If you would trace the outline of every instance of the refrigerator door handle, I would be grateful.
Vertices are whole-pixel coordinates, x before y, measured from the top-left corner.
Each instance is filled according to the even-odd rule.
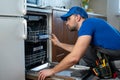
[[[24,30],[23,39],[27,39],[27,23],[25,19],[23,21],[24,26]]]

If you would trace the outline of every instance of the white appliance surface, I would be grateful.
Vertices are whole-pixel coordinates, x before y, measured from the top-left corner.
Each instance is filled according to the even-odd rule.
[[[25,68],[24,53],[24,41],[23,37],[24,33],[24,19],[22,18],[6,17],[0,17],[0,80],[25,80]]]
[[[45,68],[49,67],[49,63],[45,63],[45,64],[39,66],[31,69],[31,71],[39,71]]]
[[[0,7],[1,5],[0,10],[0,15],[9,16],[24,16],[26,13],[26,0],[0,0]]]
[[[0,6],[1,4],[0,11],[0,80],[25,80],[25,70],[24,47],[24,39],[26,38],[27,34],[26,22],[23,17],[26,13],[26,0],[0,0]]]

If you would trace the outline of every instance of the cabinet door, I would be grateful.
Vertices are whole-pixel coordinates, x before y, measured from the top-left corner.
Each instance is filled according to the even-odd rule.
[[[62,15],[66,13],[65,11],[53,10],[53,19],[52,23],[53,21],[52,29],[52,33],[54,33],[61,42],[69,43],[70,44],[74,44],[77,38],[77,32],[70,32],[67,27],[66,28],[65,22],[62,21],[60,17]],[[69,52],[66,51],[61,48],[60,48],[56,46],[52,45],[52,61],[54,61],[58,62],[62,60]]]

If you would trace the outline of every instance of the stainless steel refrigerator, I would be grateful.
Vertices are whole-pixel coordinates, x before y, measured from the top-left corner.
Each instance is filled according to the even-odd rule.
[[[26,0],[0,0],[0,7],[1,5],[0,10],[0,80],[25,80],[25,70],[24,47],[24,41],[26,38],[27,34],[27,30],[26,21],[23,17],[26,13]]]

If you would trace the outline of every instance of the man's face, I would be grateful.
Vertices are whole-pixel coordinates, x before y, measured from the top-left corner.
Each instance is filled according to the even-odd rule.
[[[67,18],[66,25],[70,31],[77,31],[77,26],[76,17],[78,16],[74,15],[71,15],[71,16]]]

